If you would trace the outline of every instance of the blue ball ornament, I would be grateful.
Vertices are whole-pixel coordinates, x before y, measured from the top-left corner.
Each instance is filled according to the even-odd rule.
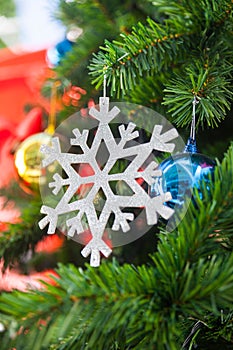
[[[66,38],[60,42],[54,47],[49,48],[47,51],[47,58],[50,65],[55,66],[59,65],[62,59],[65,57],[66,53],[72,50],[74,43]]]
[[[185,152],[170,157],[161,162],[158,168],[162,170],[162,177],[156,178],[150,189],[150,193],[153,197],[158,195],[162,192],[170,192],[172,197],[170,201],[164,204],[172,208],[176,207],[179,208],[183,207],[185,199],[191,197],[195,202],[195,198],[192,195],[193,189],[197,188],[201,199],[203,195],[200,186],[200,181],[204,180],[207,185],[207,190],[210,185],[211,177],[213,178],[214,170],[216,163],[214,160],[207,156],[196,152],[196,146],[194,143],[194,148],[190,149],[194,152],[187,152],[190,148],[186,149],[190,142],[188,142],[184,151]]]
[[[191,198],[195,205],[196,205],[195,197],[193,195],[193,188],[197,189],[200,198],[202,199],[203,195],[201,185],[200,186],[201,180],[205,182],[207,190],[209,190],[214,176],[214,170],[216,162],[209,157],[198,152],[195,135],[195,123],[196,118],[195,113],[196,105],[200,102],[200,98],[195,94],[192,102],[193,106],[191,129],[189,137],[183,152],[168,158],[161,162],[159,168],[162,172],[162,176],[154,179],[155,180],[150,189],[150,195],[154,197],[160,195],[161,192],[170,192],[172,199],[164,204],[174,209],[183,209],[189,205],[189,201]]]

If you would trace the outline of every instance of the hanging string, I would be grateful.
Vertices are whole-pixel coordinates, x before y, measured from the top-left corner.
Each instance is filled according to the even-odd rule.
[[[103,88],[103,94],[104,100],[106,97],[106,84],[107,86],[106,77],[106,73],[104,73]]]
[[[191,128],[190,135],[190,139],[191,137],[194,141],[195,139],[195,135],[196,119],[196,105],[200,102],[198,101],[196,96],[195,95],[192,103],[193,104],[192,119]]]
[[[109,66],[105,66],[104,68],[104,72],[103,87],[103,96],[104,100],[106,99],[106,95],[107,83],[107,77],[106,73],[109,68],[110,68]],[[118,62],[124,58],[129,55],[129,53],[125,53],[124,55],[117,59],[117,63]]]
[[[198,152],[196,142],[195,132],[196,126],[196,106],[199,102],[196,96],[194,96],[192,103],[193,104],[192,115],[192,120],[191,125],[190,136],[184,149],[184,152],[195,153],[197,153]]]
[[[52,86],[51,90],[51,94],[50,109],[48,120],[48,125],[45,131],[49,134],[52,135],[54,134],[56,122],[56,113],[57,95],[57,88],[61,85],[60,81],[55,81]]]

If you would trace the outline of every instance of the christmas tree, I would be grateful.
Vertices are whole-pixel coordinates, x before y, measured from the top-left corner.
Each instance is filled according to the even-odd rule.
[[[124,247],[116,256],[103,262],[99,268],[95,268],[69,257],[56,256],[57,265],[55,278],[44,284],[44,289],[2,293],[0,297],[1,329],[0,335],[1,349],[107,349],[123,350],[130,349],[231,349],[233,344],[232,310],[233,294],[233,257],[232,253],[233,213],[233,150],[230,119],[232,103],[232,4],[231,0],[167,1],[94,1],[61,1],[57,15],[67,26],[77,25],[84,31],[54,71],[56,75],[52,79],[60,82],[60,91],[69,84],[86,90],[78,100],[79,108],[85,106],[92,97],[97,104],[106,78],[107,92],[114,100],[126,101],[149,107],[166,116],[186,139],[192,122],[192,103],[194,99],[198,101],[196,107],[197,121],[196,126],[198,145],[203,153],[217,159],[214,174],[201,182],[198,189],[194,189],[193,198],[184,217],[172,232],[167,232],[163,222],[151,229],[149,235],[143,237],[144,250],[140,240],[128,248]],[[47,229],[40,230],[37,223],[44,217],[40,213],[41,197],[24,194],[20,201],[22,208],[22,222],[11,224],[0,236],[0,254],[6,268],[30,251],[46,236]],[[59,112],[59,120],[68,118],[78,107],[71,104]],[[5,194],[10,199],[15,197],[15,192],[8,189]],[[52,84],[49,80],[45,86],[45,93]],[[135,248],[139,253],[136,259],[133,252]]]

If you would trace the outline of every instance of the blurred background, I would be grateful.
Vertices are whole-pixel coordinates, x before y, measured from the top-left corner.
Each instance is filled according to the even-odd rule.
[[[43,132],[48,123],[48,119],[51,112],[51,87],[49,82],[49,93],[43,95],[41,91],[47,80],[54,76],[52,69],[59,63],[60,59],[72,46],[72,42],[67,39],[68,29],[56,16],[58,9],[58,1],[34,0],[11,0],[7,1],[1,0],[0,5],[0,163],[2,171],[0,175],[0,189],[3,194],[0,198],[0,236],[5,235],[11,224],[15,224],[21,221],[22,210],[28,206],[28,201],[38,196],[38,187],[35,191],[34,181],[31,177],[21,178],[16,165],[15,155],[24,140],[29,140],[29,147],[33,152],[26,150],[28,157],[33,158],[31,166],[27,164],[26,166],[29,171],[39,166],[35,155],[39,150],[39,146],[44,140],[40,140],[40,135],[44,136]],[[56,265],[57,258],[52,255],[63,245],[63,239],[55,235],[36,246],[38,261],[33,263],[29,269],[25,267],[31,259],[30,248],[28,255],[23,257],[19,262],[15,264],[13,269],[8,271],[3,275],[0,271],[0,290],[9,290],[16,288],[24,290],[28,285],[40,287],[40,283],[36,280],[41,278],[46,279],[47,273],[53,272],[50,268]],[[60,109],[60,104],[55,101],[55,110]],[[31,135],[36,135],[35,141],[30,141]],[[47,270],[42,275],[38,270]],[[4,263],[3,258],[0,263],[1,268]],[[42,264],[45,254],[47,257]],[[79,28],[76,34],[80,34]]]
[[[0,1],[0,43],[1,47],[0,58],[0,82],[1,86],[0,103],[0,118],[16,123],[22,119],[22,113],[27,102],[28,103],[38,102],[39,96],[38,96],[40,85],[39,79],[45,74],[45,69],[49,64],[47,57],[47,51],[65,38],[66,30],[65,26],[60,21],[56,20],[54,15],[59,4],[55,1],[49,2],[42,0],[36,1],[24,0]]]
[[[35,51],[47,48],[55,44],[63,39],[65,35],[65,27],[62,22],[55,19],[54,14],[56,12],[58,5],[58,1],[53,1],[49,2],[45,0],[32,1],[28,0],[11,0],[6,2],[1,1],[1,39],[4,44],[13,50],[30,51]]]

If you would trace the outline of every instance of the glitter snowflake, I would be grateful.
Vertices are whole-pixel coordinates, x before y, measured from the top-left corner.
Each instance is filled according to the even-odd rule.
[[[48,225],[48,234],[54,233],[58,224],[59,215],[75,212],[75,216],[66,219],[67,235],[71,237],[84,231],[83,222],[84,215],[87,221],[92,237],[81,252],[84,257],[91,255],[90,266],[99,266],[101,252],[106,258],[110,255],[112,250],[103,240],[104,232],[111,214],[114,218],[111,229],[115,231],[121,229],[124,233],[130,230],[130,222],[134,220],[134,213],[128,212],[123,212],[122,208],[145,208],[147,225],[153,225],[157,223],[159,215],[165,219],[169,219],[174,211],[163,204],[171,199],[171,192],[161,193],[152,199],[137,180],[141,177],[149,186],[154,182],[154,178],[162,175],[161,170],[157,170],[158,164],[153,160],[142,170],[142,166],[153,150],[165,152],[172,152],[175,145],[169,142],[178,136],[177,131],[173,128],[161,134],[162,125],[155,125],[149,142],[139,144],[135,142],[133,146],[127,147],[128,142],[136,139],[139,135],[135,123],[121,124],[118,128],[120,137],[119,141],[115,139],[109,124],[120,112],[119,108],[115,106],[109,111],[109,98],[100,97],[99,110],[94,107],[90,109],[89,115],[98,120],[98,127],[91,146],[88,146],[88,141],[89,130],[80,130],[76,128],[72,130],[74,137],[70,139],[71,146],[77,146],[82,149],[82,154],[62,153],[58,137],[53,137],[51,147],[47,145],[41,146],[41,152],[46,154],[42,164],[44,168],[56,160],[68,176],[64,178],[57,173],[53,175],[54,182],[49,183],[49,187],[53,189],[53,194],[57,195],[63,188],[64,194],[59,200],[55,208],[43,205],[40,210],[46,216],[38,223],[41,229]],[[125,182],[132,191],[131,195],[120,195],[113,192],[109,183],[113,181],[121,181]],[[96,156],[103,140],[109,152],[109,156],[103,168],[99,167]],[[133,158],[123,172],[111,174],[111,170],[119,158],[129,159],[129,157]],[[83,177],[74,169],[73,164],[89,164],[94,171],[93,175]],[[106,198],[100,214],[97,215],[94,199],[101,188]],[[91,188],[84,198],[79,198],[71,202],[78,189],[85,184],[92,184]]]

